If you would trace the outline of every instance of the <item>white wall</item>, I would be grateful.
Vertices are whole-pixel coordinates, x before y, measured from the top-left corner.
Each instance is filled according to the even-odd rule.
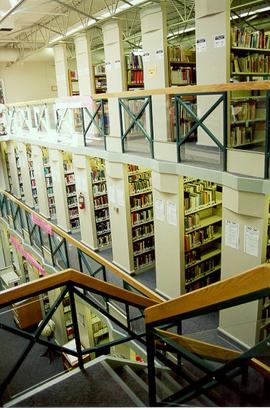
[[[42,61],[44,62],[23,62],[14,64],[9,67],[5,67],[6,63],[0,64],[0,78],[3,78],[4,82],[6,101],[6,103],[20,102],[24,101],[40,99],[53,98],[57,96],[57,92],[51,90],[51,86],[56,86],[56,80],[54,62]]]

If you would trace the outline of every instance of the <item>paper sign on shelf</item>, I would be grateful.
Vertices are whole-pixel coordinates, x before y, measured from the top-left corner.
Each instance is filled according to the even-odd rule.
[[[149,77],[153,77],[156,76],[157,69],[156,66],[152,66],[148,68],[148,73]]]
[[[219,35],[215,35],[214,38],[214,47],[216,48],[220,48],[225,46],[225,35],[223,34]]]
[[[257,228],[251,226],[245,225],[244,230],[244,251],[245,253],[253,256],[258,257],[259,253],[259,240],[260,236],[259,231]]]
[[[235,249],[239,249],[239,223],[234,222],[229,220],[225,220],[225,246],[227,246]]]
[[[160,199],[155,199],[155,215],[157,220],[164,221],[165,219],[164,205],[164,201]]]
[[[196,42],[196,51],[199,52],[206,52],[207,47],[206,44],[206,39],[204,38],[200,38],[202,39],[197,39]]]
[[[168,224],[176,226],[177,224],[177,216],[176,207],[176,203],[169,201],[167,201],[167,220]]]
[[[112,69],[111,64],[112,63],[108,62],[106,63],[105,64],[105,70],[107,71],[111,71],[111,67]]]

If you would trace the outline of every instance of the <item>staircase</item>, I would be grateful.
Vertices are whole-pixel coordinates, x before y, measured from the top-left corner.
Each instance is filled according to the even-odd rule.
[[[75,369],[40,384],[18,395],[2,407],[148,407],[147,364],[139,363],[128,360],[116,358],[112,356],[101,356],[85,365],[85,370]],[[263,379],[259,380],[260,375],[253,373],[243,386],[241,395],[224,386],[219,386],[205,395],[201,394],[198,398],[188,401],[185,405],[197,407],[232,406],[252,406],[257,405],[252,401],[252,397],[261,397],[261,405],[269,406]],[[184,378],[174,375],[167,367],[157,366],[156,377],[158,401],[163,400],[189,384]],[[189,373],[190,369],[186,368],[185,375]],[[242,381],[238,378],[238,385]]]

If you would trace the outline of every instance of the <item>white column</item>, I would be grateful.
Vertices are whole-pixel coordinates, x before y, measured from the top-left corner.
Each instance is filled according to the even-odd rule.
[[[19,143],[18,141],[17,145],[21,168],[21,176],[22,180],[25,199],[26,204],[31,207],[34,207],[34,201],[32,193],[31,182],[29,171],[29,166],[28,162],[26,146],[24,143]]]
[[[78,206],[79,213],[80,225],[81,239],[86,245],[95,250],[98,249],[96,228],[94,207],[93,202],[93,196],[91,178],[91,170],[88,158],[82,155],[73,154],[73,161],[74,173],[76,182],[77,198],[81,192],[85,199],[85,208],[81,210]]]
[[[221,279],[225,279],[249,269],[257,266],[265,262],[266,258],[268,216],[269,198],[263,194],[237,191],[233,189],[224,187],[223,192],[223,225],[222,230],[223,234],[222,249],[222,270]],[[258,318],[259,302],[255,301],[221,311],[220,316],[220,330],[231,337],[243,343],[248,346],[253,346],[258,340],[258,326],[257,322]],[[258,242],[254,237],[254,254],[252,255],[247,243],[248,237],[246,231],[247,227],[251,227],[255,229],[255,234],[258,235]],[[239,239],[234,243],[225,239],[229,236],[228,226],[229,224],[233,223],[239,233]],[[237,238],[238,234],[234,234],[234,238]]]
[[[17,170],[16,159],[14,148],[14,143],[10,141],[8,141],[6,147],[7,145],[7,155],[9,163],[10,171],[10,175],[12,183],[12,194],[19,198],[21,198],[19,182],[18,174]]]
[[[57,223],[61,228],[67,231],[70,231],[70,226],[68,210],[66,190],[64,174],[63,161],[63,157],[62,152],[54,149],[49,149],[49,156],[50,160],[51,170],[53,185],[53,190],[55,198],[55,202]]]
[[[1,189],[6,190],[9,188],[7,171],[6,167],[5,156],[3,146],[3,144],[0,144],[0,185]]]
[[[156,262],[156,289],[163,295],[171,298],[176,297],[185,292],[184,249],[184,241],[183,195],[183,178],[176,175],[165,174],[156,172],[152,172],[153,201],[154,205],[155,252]]]
[[[120,92],[126,90],[126,82],[125,63],[123,49],[122,30],[119,22],[109,22],[102,26],[105,58],[105,64],[107,83],[107,92]],[[107,139],[107,148],[109,151],[122,152],[120,135],[121,134],[120,130],[118,98],[108,98],[108,104],[110,127],[110,135]]]
[[[113,261],[115,264],[129,273],[134,272],[134,268],[132,244],[131,219],[129,200],[128,176],[127,165],[120,163],[106,161],[106,176],[108,196],[110,220],[111,227],[112,245]]]
[[[33,166],[37,192],[38,200],[39,213],[46,217],[46,218],[50,218],[50,215],[48,201],[47,190],[45,177],[44,170],[43,157],[42,148],[39,146],[32,145],[32,154]]]
[[[68,74],[68,68],[67,57],[66,44],[62,43],[54,46],[54,55],[55,65],[56,77],[57,89],[58,97],[65,97],[70,95],[69,85]]]
[[[164,1],[162,5],[158,4],[143,8],[140,14],[141,20],[143,55],[144,83],[145,89],[163,88],[168,86],[168,72],[167,49],[167,35],[166,12],[166,6]],[[176,151],[175,144],[170,147],[166,144],[169,138],[168,105],[168,97],[164,95],[152,96],[153,117],[154,129],[154,140],[155,158],[162,159],[176,158]]]
[[[197,84],[200,85],[225,83],[229,81],[230,75],[230,2],[223,0],[216,1],[214,0],[199,0],[195,2],[196,51],[196,62]],[[223,109],[222,104],[203,122],[216,137],[219,141],[223,143]],[[197,111],[200,117],[210,108],[219,96],[202,96],[197,98]],[[198,144],[216,146],[202,128],[198,127]],[[224,35],[224,44],[218,47],[216,36]]]

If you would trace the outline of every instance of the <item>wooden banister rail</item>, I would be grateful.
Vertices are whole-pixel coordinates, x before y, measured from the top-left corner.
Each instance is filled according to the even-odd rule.
[[[64,238],[71,244],[78,249],[79,249],[88,256],[114,273],[120,278],[136,289],[143,294],[153,300],[160,303],[164,301],[165,299],[161,297],[138,281],[104,258],[93,251],[85,245],[80,242],[69,235],[69,234],[46,219],[16,198],[11,194],[1,189],[0,188],[0,192],[12,201],[25,210],[31,214],[35,214],[38,218],[42,220],[52,227],[53,232]]]
[[[161,303],[156,306],[146,309],[145,314],[145,320],[147,324],[155,325],[155,323],[161,324],[169,321],[173,318],[180,317],[190,317],[214,308],[223,308],[240,298],[244,299],[247,295],[265,291],[266,294],[270,295],[270,264],[266,263],[229,278],[210,285],[204,288],[199,289],[168,301]]]
[[[136,97],[142,96],[143,97],[151,95],[172,95],[189,93],[194,94],[199,93],[226,92],[235,91],[270,90],[270,81],[255,81],[236,83],[213,84],[205,85],[194,85],[175,87],[169,87],[157,89],[142,90],[132,91],[128,91],[109,93],[94,94],[92,97],[96,99],[121,98]]]
[[[106,296],[106,297],[115,299],[123,303],[127,303],[140,308],[146,308],[152,306],[157,303],[157,302],[148,298],[133,293],[133,292],[119,288],[115,285],[109,284],[103,281],[89,276],[73,269],[67,269],[67,270],[44,277],[25,284],[20,285],[4,291],[0,292],[0,308],[2,308],[29,297],[34,296],[52,289],[70,284]]]
[[[5,104],[6,106],[10,108],[15,107],[32,106],[47,104],[54,104],[56,100],[55,98],[47,98],[49,99],[33,100],[25,101],[21,102],[11,103]]]

